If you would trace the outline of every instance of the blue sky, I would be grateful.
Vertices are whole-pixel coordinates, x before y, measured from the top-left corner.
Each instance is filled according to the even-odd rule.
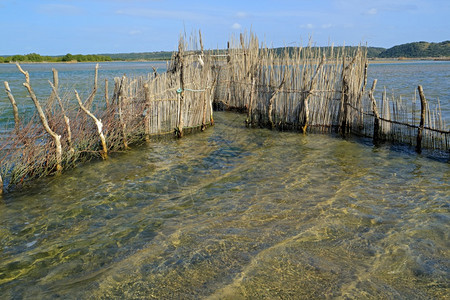
[[[300,0],[296,1],[284,0],[237,1],[233,0],[220,1],[112,0],[0,0],[0,55],[25,54],[34,52],[45,55],[115,53],[126,52],[146,52],[176,49],[179,35],[184,32],[189,33],[201,30],[206,48],[224,48],[230,36],[250,29],[270,46],[305,45],[310,37],[317,46],[325,46],[333,43],[337,45],[357,45],[361,43],[388,48],[398,44],[419,41],[439,42],[450,39],[450,0]]]

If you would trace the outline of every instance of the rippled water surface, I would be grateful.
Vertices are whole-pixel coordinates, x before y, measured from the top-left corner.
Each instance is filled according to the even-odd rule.
[[[158,140],[111,157],[106,161],[92,162],[58,176],[38,181],[21,190],[0,197],[0,299],[108,299],[112,298],[171,299],[296,299],[325,298],[358,299],[447,299],[450,292],[450,166],[448,162],[434,160],[388,145],[376,148],[369,143],[322,135],[292,133],[244,128],[244,115],[215,112],[216,126],[179,140]],[[406,98],[412,96],[417,84],[422,84],[428,98],[440,98],[444,115],[450,115],[448,80],[450,75],[450,63],[419,62],[402,64],[372,64],[369,68],[369,85],[373,78],[378,78],[377,98],[384,87]],[[46,80],[51,79],[51,67],[59,69],[61,87],[88,92],[93,78],[95,64],[30,64],[23,67],[30,72],[33,86],[41,100],[51,94]],[[161,71],[165,69],[165,63],[100,63],[99,82],[109,79],[111,91],[113,76],[147,74],[154,65]],[[21,111],[33,108],[21,83],[23,78],[14,65],[0,65],[0,79],[9,81]],[[0,126],[12,120],[11,109],[5,93],[0,93]]]
[[[361,143],[324,135],[305,135],[243,127],[244,116],[232,113],[215,113],[216,126],[180,140],[155,141],[104,161],[90,163],[62,175],[37,182],[25,190],[8,194],[0,201],[0,298],[10,299],[65,298],[226,299],[284,298],[413,299],[443,299],[449,295],[450,164],[385,147],[377,148]]]

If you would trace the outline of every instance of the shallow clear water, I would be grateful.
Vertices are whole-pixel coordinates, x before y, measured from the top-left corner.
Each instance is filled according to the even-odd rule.
[[[107,161],[92,162],[58,176],[36,181],[22,190],[7,194],[0,198],[0,299],[76,298],[215,299],[263,298],[422,299],[445,299],[450,292],[450,166],[448,162],[433,160],[393,146],[373,147],[370,142],[346,140],[326,135],[302,134],[244,128],[244,116],[232,113],[215,112],[216,126],[180,140],[159,140],[110,157]],[[401,66],[374,64],[369,67],[369,82],[374,77],[379,79],[378,88],[401,90],[395,94],[412,95],[417,84],[423,84],[428,98],[432,89],[440,99],[443,110],[449,112],[448,81],[450,63],[408,63]],[[61,86],[88,92],[93,77],[95,64],[31,64],[23,67],[29,70],[37,94],[43,98],[50,93],[47,80],[51,78],[51,67],[59,69]],[[99,82],[110,78],[110,90],[114,76],[147,74],[155,63],[100,63]],[[23,78],[14,65],[0,65],[0,80],[8,80],[22,109],[32,107],[21,84]],[[1,125],[12,119],[9,103],[5,93],[0,93]],[[158,69],[163,70],[166,63],[160,63]],[[429,82],[416,82],[419,77]]]
[[[0,201],[0,295],[5,299],[38,298],[152,298],[167,299],[312,298],[405,299],[444,298],[449,294],[450,168],[448,164],[386,147],[376,148],[359,142],[322,135],[305,135],[244,128],[244,116],[232,113],[215,113],[216,127],[180,140],[155,141],[105,161],[90,163],[62,175],[37,182],[23,191],[8,194]]]

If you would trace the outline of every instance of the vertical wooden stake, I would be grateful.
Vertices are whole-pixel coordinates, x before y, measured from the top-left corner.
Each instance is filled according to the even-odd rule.
[[[94,98],[98,88],[97,81],[98,83],[98,70],[99,66],[97,62],[95,69],[94,86],[94,87],[90,95],[86,101],[84,105],[86,109],[90,109],[92,104],[94,100]]]
[[[109,79],[105,78],[105,92],[104,97],[105,95],[105,100],[107,108],[109,108],[109,99],[108,84],[108,80]]]
[[[53,84],[57,90],[59,86],[59,82],[58,71],[54,68],[52,68],[53,78]],[[52,92],[48,100],[48,113],[50,113],[55,99],[55,92],[52,91]]]
[[[144,120],[145,136],[145,140],[148,142],[150,139],[150,123],[149,125],[150,119],[150,111],[151,107],[150,96],[150,92],[148,83],[145,83],[144,86],[144,97],[145,101]]]
[[[184,95],[184,75],[183,54],[184,56],[183,49],[183,44],[184,42],[182,37],[181,36],[179,43],[178,60],[179,65],[180,63],[180,86],[181,84],[179,95],[179,115],[177,133],[177,137],[181,138],[183,135],[183,128],[184,124],[183,117]]]
[[[122,134],[124,147],[125,149],[129,149],[127,137],[126,123],[124,119],[123,112],[122,108],[124,100],[124,89],[121,89],[118,96],[118,108],[119,122],[122,129]],[[122,86],[126,81],[126,79],[125,74],[122,78]]]
[[[426,104],[427,104],[423,89],[421,85],[419,85],[418,88],[420,98],[421,102],[421,115],[420,124],[418,129],[416,147],[416,152],[421,153],[422,149],[421,150],[422,136],[425,121],[426,109]]]
[[[373,95],[377,83],[377,79],[376,78],[373,82],[371,89],[369,92],[369,98],[371,99],[373,111],[374,117],[375,115],[374,122],[373,141],[374,145],[378,144],[379,141],[381,136],[380,131],[380,117],[378,112],[377,107],[376,101]]]
[[[246,122],[247,126],[252,125],[253,121],[253,117],[252,113],[253,109],[253,103],[255,87],[256,80],[253,74],[252,75],[252,82],[250,94],[250,98],[249,105],[248,109]]]

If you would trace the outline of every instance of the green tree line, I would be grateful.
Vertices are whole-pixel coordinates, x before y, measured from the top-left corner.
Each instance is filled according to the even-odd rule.
[[[0,55],[0,63],[19,62],[76,62],[95,62],[108,61],[112,61],[111,57],[104,55],[80,55],[82,54],[73,55],[69,53],[63,56],[42,56],[36,53],[31,53],[24,55],[17,55],[2,57]]]

